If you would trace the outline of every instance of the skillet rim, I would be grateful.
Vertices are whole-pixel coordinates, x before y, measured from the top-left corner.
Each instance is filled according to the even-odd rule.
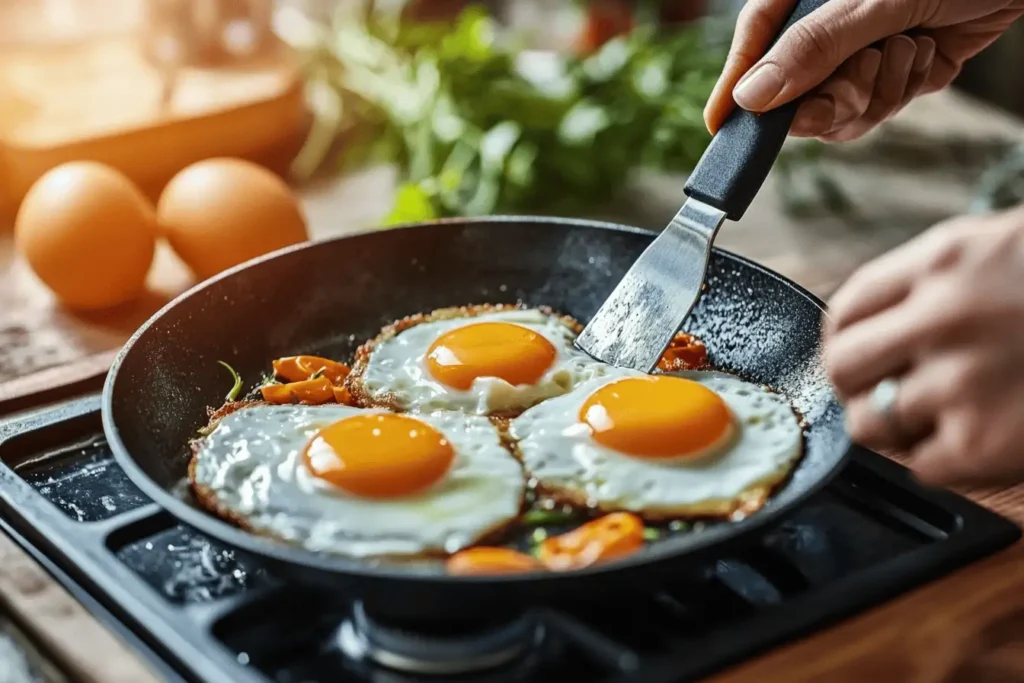
[[[854,442],[844,428],[842,440],[835,444],[835,451],[841,451],[828,471],[785,504],[761,510],[745,519],[713,527],[698,534],[679,537],[680,543],[666,542],[620,560],[568,572],[536,572],[506,575],[459,576],[372,565],[362,560],[312,551],[246,531],[206,511],[188,504],[160,485],[145,472],[123,442],[112,415],[118,371],[137,341],[166,314],[187,299],[247,269],[289,254],[380,231],[367,230],[320,240],[312,240],[280,249],[239,264],[194,285],[174,298],[146,320],[119,350],[107,374],[102,391],[101,416],[104,435],[120,467],[143,494],[179,521],[229,546],[279,564],[300,565],[303,570],[347,576],[365,581],[392,581],[447,586],[452,584],[508,586],[524,582],[553,584],[659,566],[679,561],[688,556],[705,554],[717,545],[749,536],[773,523],[779,522],[826,486],[844,468]],[[473,218],[453,218],[407,223],[387,228],[387,232],[423,229],[444,225],[465,227],[499,223],[530,223],[574,229],[592,229],[631,234],[655,236],[658,231],[607,221],[549,216],[504,215]],[[818,297],[797,283],[747,258],[724,249],[712,247],[717,254],[761,273],[793,289],[828,318],[827,306]]]

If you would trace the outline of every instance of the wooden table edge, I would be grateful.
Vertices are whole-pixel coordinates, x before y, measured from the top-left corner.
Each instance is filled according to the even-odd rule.
[[[115,349],[90,355],[69,363],[43,369],[30,374],[0,383],[0,417],[41,406],[56,401],[73,398],[101,389],[106,376],[119,350]]]

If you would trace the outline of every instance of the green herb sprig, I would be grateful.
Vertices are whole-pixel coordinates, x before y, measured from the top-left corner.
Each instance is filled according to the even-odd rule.
[[[521,519],[521,523],[525,526],[541,526],[563,524],[579,520],[583,517],[580,513],[573,511],[567,511],[559,509],[538,509],[527,510]]]
[[[723,66],[725,54],[721,41],[706,40],[704,23],[662,31],[654,24],[641,22],[627,35],[615,38],[591,56],[525,50],[480,6],[470,6],[453,22],[426,23],[401,19],[401,3],[382,10],[370,2],[361,13],[340,10],[334,22],[324,25],[306,22],[281,33],[302,55],[306,71],[308,100],[316,116],[312,131],[291,169],[298,180],[381,162],[396,164],[401,181],[385,225],[449,217],[515,214],[595,215],[625,187],[630,174],[641,167],[682,174],[692,170],[710,140],[701,112]],[[823,171],[812,146],[781,155],[779,167],[780,188],[786,209],[807,214],[809,205],[822,204],[829,210],[845,211],[849,205],[837,184]]]
[[[311,104],[322,115],[292,170],[300,177],[374,161],[397,162],[403,180],[387,223],[443,217],[523,212],[576,213],[592,208],[624,186],[630,172],[642,165],[681,172],[691,170],[710,139],[701,112],[723,63],[723,51],[709,48],[699,27],[685,28],[663,35],[650,25],[611,41],[591,57],[521,50],[483,8],[470,6],[453,25],[387,21],[377,17],[358,21],[350,15],[292,41],[305,55]],[[345,138],[336,154],[332,144],[336,136]]]
[[[243,387],[243,382],[240,376],[232,366],[223,361],[218,361],[218,363],[227,369],[233,379],[233,385],[231,389],[227,394],[225,398],[226,401],[235,401],[240,394]]]

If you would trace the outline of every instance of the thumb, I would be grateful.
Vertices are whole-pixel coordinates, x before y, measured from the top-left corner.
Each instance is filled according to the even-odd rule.
[[[835,0],[815,10],[784,32],[767,54],[750,69],[733,90],[733,96],[737,104],[750,111],[766,111],[786,103],[818,86],[852,55],[880,40],[900,33],[911,27],[914,3],[889,0]]]
[[[740,80],[764,55],[794,7],[796,0],[747,0],[737,18],[729,53],[720,75],[704,109],[704,120],[709,131],[714,135],[735,107],[733,91]]]

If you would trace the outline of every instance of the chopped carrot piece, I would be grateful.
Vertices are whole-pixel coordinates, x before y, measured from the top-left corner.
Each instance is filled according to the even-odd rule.
[[[495,575],[520,573],[543,570],[544,568],[538,561],[529,555],[508,548],[479,546],[461,551],[451,556],[446,563],[447,572],[454,575]]]
[[[334,400],[334,388],[329,380],[325,377],[284,384],[272,384],[261,387],[262,397],[268,402],[276,404],[284,404],[301,403],[311,405],[317,405],[329,402]]]
[[[333,392],[335,401],[339,404],[352,406],[355,402],[353,397],[346,387],[340,386],[333,386]]]
[[[296,382],[308,379],[308,374],[297,365],[298,356],[280,358],[272,362],[273,369],[276,376],[289,382]]]
[[[350,372],[350,368],[346,365],[332,360],[316,356],[294,356],[281,358],[273,361],[272,365],[276,375],[290,382],[298,382],[306,380],[319,372],[333,384],[341,384]]]
[[[701,341],[692,335],[685,333],[679,333],[673,339],[659,361],[658,368],[664,371],[673,371],[697,369],[707,366],[708,361],[708,355],[706,347]]]
[[[349,366],[329,359],[313,356],[298,356],[297,365],[301,368],[309,370],[309,376],[319,372],[335,385],[340,385],[347,377],[351,370]]]
[[[561,571],[585,568],[602,561],[623,557],[639,550],[644,544],[644,525],[640,518],[630,513],[621,512],[609,514],[585,524],[567,533],[548,538],[539,545],[538,558],[542,564],[550,570]]]

